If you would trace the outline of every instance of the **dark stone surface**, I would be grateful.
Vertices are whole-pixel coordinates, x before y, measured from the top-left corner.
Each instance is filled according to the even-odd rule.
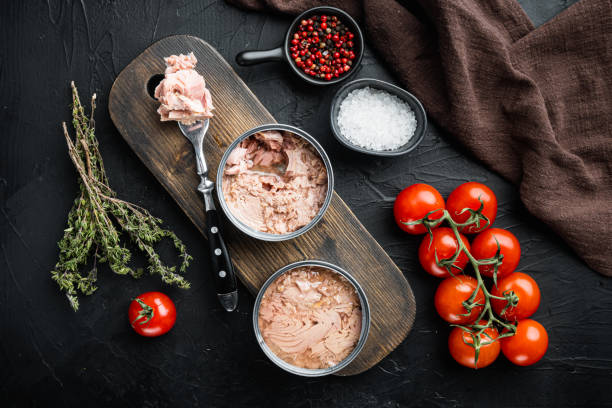
[[[612,281],[588,269],[561,240],[525,211],[514,187],[473,160],[459,146],[451,145],[433,123],[421,147],[402,158],[388,159],[366,157],[341,148],[331,135],[328,123],[329,104],[335,88],[314,89],[295,82],[287,67],[275,63],[236,70],[279,121],[302,127],[319,139],[335,162],[337,191],[405,273],[417,298],[416,326],[404,342],[376,367],[357,377],[305,379],[286,374],[269,362],[255,343],[251,327],[252,296],[242,289],[238,313],[225,314],[211,293],[204,240],[127,146],[111,123],[106,106],[109,89],[119,71],[154,40],[176,33],[190,33],[211,42],[234,67],[233,56],[242,49],[277,46],[290,18],[243,12],[220,1],[49,1],[45,2],[5,1],[0,12],[0,195],[1,199],[0,284],[0,400],[3,406],[225,406],[318,407],[335,406],[376,407],[439,406],[611,406],[606,394],[612,382]],[[497,193],[501,207],[496,225],[510,229],[521,241],[523,253],[519,268],[534,275],[541,287],[543,299],[535,318],[547,327],[550,338],[549,352],[539,364],[526,368],[514,367],[502,357],[488,369],[473,371],[458,366],[449,355],[446,344],[449,328],[438,318],[432,305],[436,281],[420,270],[416,254],[419,239],[405,235],[393,225],[391,209],[394,196],[404,187],[417,181],[431,183],[445,195],[467,179],[485,182]],[[77,191],[76,174],[69,160],[59,123],[69,118],[69,81],[74,78],[83,95],[99,93],[98,134],[111,183],[120,196],[143,206],[162,218],[187,244],[195,259],[188,275],[194,286],[187,292],[163,286],[156,276],[137,281],[102,270],[98,293],[81,301],[81,310],[74,314],[48,274],[57,258],[56,242],[61,238],[67,212]],[[164,337],[152,340],[140,338],[131,331],[126,316],[129,299],[142,291],[162,289],[178,304],[179,316],[175,329]],[[549,19],[574,1],[524,0],[520,2],[537,25]],[[394,80],[375,55],[368,50],[359,76]]]

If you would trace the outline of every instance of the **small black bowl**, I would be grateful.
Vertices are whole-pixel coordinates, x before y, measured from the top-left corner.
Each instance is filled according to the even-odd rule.
[[[330,85],[338,83],[352,76],[357,70],[361,63],[364,51],[364,45],[363,34],[357,23],[349,14],[342,10],[334,7],[324,6],[309,9],[298,16],[291,24],[284,38],[283,44],[276,48],[270,50],[258,51],[249,50],[240,52],[236,57],[236,62],[242,66],[246,66],[273,61],[284,61],[291,67],[292,71],[305,81],[314,85]],[[341,21],[349,27],[355,36],[353,40],[355,51],[355,58],[352,63],[350,71],[335,78],[328,81],[324,80],[316,79],[304,73],[294,62],[291,57],[290,49],[290,42],[294,33],[302,20],[318,14],[325,14],[338,17]]]
[[[402,155],[411,151],[422,141],[425,135],[427,127],[427,115],[421,103],[415,96],[403,89],[381,80],[365,78],[353,81],[342,86],[337,92],[332,100],[330,112],[330,122],[333,133],[337,140],[346,147],[355,151],[367,154],[379,156],[397,156]],[[350,142],[347,138],[343,136],[339,128],[337,121],[341,103],[351,91],[367,87],[382,90],[396,96],[406,102],[415,114],[417,125],[415,133],[409,141],[404,145],[394,150],[386,150],[380,151],[370,150],[356,145]]]

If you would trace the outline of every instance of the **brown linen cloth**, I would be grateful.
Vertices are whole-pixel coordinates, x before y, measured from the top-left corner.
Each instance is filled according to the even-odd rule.
[[[519,186],[522,200],[530,212],[545,222],[564,239],[592,268],[605,275],[612,276],[612,8],[610,0],[582,0],[536,30],[516,0],[418,0],[421,20],[395,0],[336,0],[325,4],[342,8],[359,19],[365,27],[366,39],[385,60],[403,85],[421,100],[432,118],[488,166]],[[272,0],[227,0],[234,4],[257,10],[272,10],[294,14],[325,3],[318,1]]]

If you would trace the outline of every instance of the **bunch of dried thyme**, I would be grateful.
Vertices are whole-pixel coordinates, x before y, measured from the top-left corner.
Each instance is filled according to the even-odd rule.
[[[153,246],[165,237],[171,238],[182,260],[178,273],[184,273],[192,258],[186,251],[185,246],[173,232],[162,228],[162,220],[154,217],[145,209],[117,198],[115,193],[109,186],[94,130],[95,93],[91,101],[91,113],[88,118],[80,101],[76,87],[72,81],[72,121],[76,134],[74,141],[68,132],[66,122],[62,124],[70,156],[79,174],[80,191],[68,215],[68,224],[63,237],[58,244],[60,251],[59,260],[51,274],[60,287],[66,294],[74,310],[79,309],[78,294],[91,295],[97,288],[97,263],[107,262],[115,274],[128,275],[138,278],[143,274],[143,269],[133,269],[127,265],[131,257],[131,251],[120,243],[120,233],[125,233],[129,238],[146,256],[149,264],[148,269],[151,274],[158,273],[164,282],[186,289],[190,287],[189,282],[176,272],[176,266],[168,266],[163,263]],[[88,260],[93,253],[93,268],[85,273],[81,270],[88,264]]]

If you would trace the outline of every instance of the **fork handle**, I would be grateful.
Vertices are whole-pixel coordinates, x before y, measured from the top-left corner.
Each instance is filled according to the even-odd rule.
[[[215,208],[206,211],[206,232],[208,240],[210,255],[213,277],[217,294],[224,308],[228,311],[233,311],[237,305],[237,297],[235,294],[237,290],[237,282],[233,266],[226,246],[223,239],[218,215]],[[223,301],[224,298],[236,299],[228,302]]]

